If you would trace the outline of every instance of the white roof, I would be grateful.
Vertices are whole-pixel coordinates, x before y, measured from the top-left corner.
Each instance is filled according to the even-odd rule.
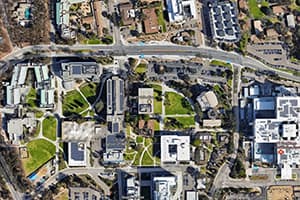
[[[292,137],[296,137],[297,133],[297,129],[296,124],[283,124],[283,137],[291,138]]]
[[[184,20],[185,15],[184,10],[183,8],[189,6],[190,8],[191,15],[195,18],[197,17],[196,14],[195,1],[193,0],[184,0],[186,1],[178,0],[167,0],[166,2],[168,9],[168,14],[169,20],[171,23],[176,22],[180,22]]]
[[[89,121],[84,122],[80,124],[76,123],[78,122],[69,121],[66,121],[62,122],[62,140],[65,141],[84,141],[88,140],[88,138],[94,135],[95,131],[95,122]]]
[[[281,168],[281,179],[285,180],[289,180],[292,179],[292,168],[288,165],[290,164],[284,164],[283,168]]]
[[[188,136],[168,135],[165,135],[161,136],[161,158],[162,162],[169,162],[186,161],[190,161],[190,137]]]
[[[295,18],[293,14],[289,14],[288,16],[287,14],[287,21],[288,27],[293,28],[295,27]]]

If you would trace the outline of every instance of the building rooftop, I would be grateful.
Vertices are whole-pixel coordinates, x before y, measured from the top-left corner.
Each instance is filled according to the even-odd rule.
[[[143,11],[142,11],[145,16],[145,19],[143,21],[145,32],[147,34],[151,34],[159,32],[159,28],[158,19],[155,9],[156,8],[145,8],[147,9],[143,9]]]
[[[162,135],[161,138],[161,161],[164,162],[170,162],[174,163],[175,162],[186,161],[190,161],[190,137],[188,136],[168,135]]]
[[[211,4],[210,11],[210,22],[212,30],[212,34],[215,39],[223,41],[223,40],[229,42],[235,42],[239,40],[241,36],[239,25],[237,18],[237,11],[236,4],[232,2],[228,1],[217,1],[219,2],[214,2]],[[232,28],[235,27],[234,29]]]
[[[86,145],[85,143],[69,142],[68,145],[68,162],[69,166],[85,166],[87,165],[86,152]]]
[[[152,88],[139,88],[138,91],[138,97],[139,95],[138,102],[138,110],[139,114],[153,114],[154,112],[154,89]]]
[[[125,3],[119,4],[119,8],[121,15],[122,21],[124,26],[130,25],[134,23],[135,12],[133,8],[133,5],[129,2]]]
[[[176,177],[174,176],[169,176],[163,177],[155,176],[157,177],[153,177],[153,184],[152,188],[153,194],[153,199],[156,200],[163,200],[172,199],[173,195],[171,191],[172,188],[176,187],[177,182],[176,181]]]
[[[176,22],[181,22],[186,19],[193,19],[197,18],[196,13],[195,1],[193,0],[187,0],[181,1],[183,0],[167,0],[166,3],[168,12],[168,16],[169,20],[171,23]]]

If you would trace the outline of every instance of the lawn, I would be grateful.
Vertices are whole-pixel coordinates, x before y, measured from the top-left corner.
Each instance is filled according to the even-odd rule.
[[[158,121],[154,120],[154,131],[159,131],[160,129],[160,125]]]
[[[228,68],[231,70],[232,70],[232,65],[229,63],[227,63],[222,61],[216,60],[212,60],[210,63],[210,65],[220,66]]]
[[[37,93],[36,89],[32,88],[30,88],[30,90],[26,97],[26,103],[30,106],[28,107],[34,108],[38,106],[37,103]]]
[[[55,141],[56,139],[56,135],[57,121],[54,117],[50,116],[46,118],[45,118],[42,123],[43,123],[43,136],[51,140]]]
[[[139,74],[143,74],[143,73],[147,72],[147,64],[145,63],[140,63],[137,67],[136,65],[135,72]]]
[[[264,13],[262,12],[258,6],[258,2],[255,0],[249,0],[248,3],[251,15],[252,15],[254,19],[260,19],[264,17]]]
[[[73,114],[80,114],[80,113],[88,108],[88,104],[79,92],[75,90],[69,92],[64,96],[63,103],[63,113],[65,116],[69,116]]]
[[[82,93],[86,98],[89,102],[91,104],[93,104],[94,103],[96,99],[97,89],[97,85],[95,83],[89,82],[91,83],[86,83],[81,86],[80,85],[80,90]]]
[[[151,167],[154,163],[154,162],[152,158],[147,151],[146,151],[143,156],[142,161],[141,165],[142,164],[144,166],[150,166],[151,164]]]
[[[181,114],[189,114],[193,113],[192,107],[191,106],[187,100],[185,98],[178,94],[173,92],[166,92],[165,95],[165,111],[166,115]]]
[[[88,39],[86,43],[89,44],[101,44],[101,40],[97,39],[90,39],[89,41]]]
[[[39,140],[34,140],[29,142],[27,145],[28,152],[29,154],[29,158],[23,159],[22,162],[25,172],[26,177],[44,164],[50,159],[54,156],[55,152],[55,145],[51,143],[46,140],[42,139],[37,139]]]
[[[136,139],[136,143],[143,143],[143,139],[145,139],[141,136],[137,136]]]
[[[164,122],[165,124],[165,128],[169,130],[171,130],[186,129],[191,128],[195,126],[195,123],[194,116],[190,116],[190,117],[172,117],[165,118]]]
[[[189,116],[191,117],[176,117],[175,119],[178,121],[182,124],[183,124],[184,128],[190,128],[191,126],[194,127],[195,123],[195,121],[194,116]]]
[[[160,26],[163,33],[166,32],[166,25],[165,20],[163,14],[162,7],[160,7],[156,9],[156,13],[158,17],[158,23]]]
[[[150,86],[154,89],[154,113],[157,114],[161,114],[162,112],[162,99],[161,95],[162,91],[162,87],[160,85],[156,85],[154,84]]]

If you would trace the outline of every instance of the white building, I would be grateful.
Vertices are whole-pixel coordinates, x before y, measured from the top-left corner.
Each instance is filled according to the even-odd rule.
[[[161,159],[162,163],[175,163],[183,161],[190,161],[190,137],[188,136],[168,135],[165,135],[161,136]]]
[[[87,165],[86,144],[82,142],[76,143],[78,142],[69,142],[68,145],[68,165],[71,167],[83,167]]]
[[[138,110],[139,114],[153,114],[154,112],[154,92],[153,88],[139,88],[138,91]]]
[[[254,125],[254,135],[255,139],[254,150],[254,159],[264,162],[277,164],[282,167],[287,164],[291,167],[295,167],[296,165],[300,165],[300,155],[299,151],[300,145],[300,136],[299,132],[300,122],[300,97],[288,96],[283,97],[274,97],[273,101],[264,101],[264,99],[270,100],[272,98],[262,98],[254,99],[254,111],[255,118]],[[259,111],[261,115],[256,114]],[[269,115],[271,117],[265,117]]]
[[[195,1],[193,0],[167,0],[166,2],[167,6],[169,21],[172,23],[177,22],[181,22],[185,20],[186,19],[193,19],[197,18],[196,14]]]
[[[207,110],[210,108],[215,108],[218,104],[218,100],[214,92],[212,91],[207,91],[209,92],[204,92],[199,95],[196,100],[197,100],[198,104],[199,103],[202,110],[202,111],[206,111]]]
[[[165,177],[153,177],[153,184],[152,188],[153,194],[153,198],[151,199],[158,200],[166,200],[173,199],[173,195],[171,191],[171,189],[176,187],[176,177],[174,176],[169,176]]]

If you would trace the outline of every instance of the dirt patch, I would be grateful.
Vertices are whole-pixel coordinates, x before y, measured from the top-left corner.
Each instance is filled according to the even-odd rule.
[[[272,186],[268,189],[267,194],[267,200],[292,200],[294,195],[293,194],[293,187],[291,186]]]
[[[2,58],[11,52],[13,47],[12,46],[11,41],[10,41],[8,33],[1,19],[0,20],[0,38],[1,36],[0,43],[0,59]]]

